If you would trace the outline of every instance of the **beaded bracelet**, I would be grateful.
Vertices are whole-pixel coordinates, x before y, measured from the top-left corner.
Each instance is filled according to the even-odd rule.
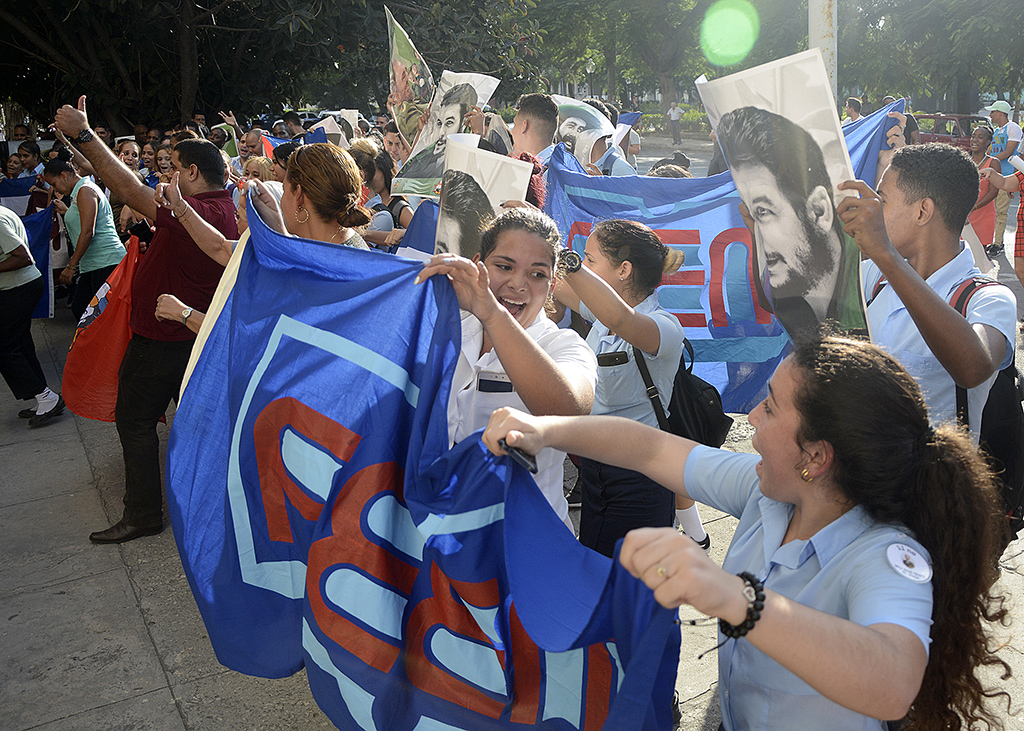
[[[721,631],[727,638],[738,639],[746,635],[760,618],[764,606],[765,596],[763,583],[751,574],[747,572],[741,572],[738,576],[746,582],[742,593],[748,602],[748,606],[745,621],[739,625],[733,625],[719,618],[719,626]]]

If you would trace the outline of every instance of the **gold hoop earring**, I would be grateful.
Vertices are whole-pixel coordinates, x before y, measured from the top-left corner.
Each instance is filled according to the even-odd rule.
[[[309,219],[309,214],[308,210],[300,206],[296,211],[294,215],[297,223],[301,224],[305,224]],[[299,211],[305,212],[305,218],[300,220],[299,217]]]
[[[814,478],[810,476],[807,468],[804,468],[801,472],[801,477],[803,481],[808,482],[812,482]]]

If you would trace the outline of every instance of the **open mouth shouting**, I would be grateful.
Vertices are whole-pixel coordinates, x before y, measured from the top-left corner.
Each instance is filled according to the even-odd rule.
[[[503,297],[498,297],[499,301],[513,316],[513,317],[518,319],[519,316],[525,308],[527,303],[524,301],[518,301]]]

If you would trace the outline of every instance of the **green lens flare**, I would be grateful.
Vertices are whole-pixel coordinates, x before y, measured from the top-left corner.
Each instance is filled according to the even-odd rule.
[[[701,28],[700,43],[702,51],[709,62],[718,66],[729,66],[740,62],[749,54],[759,34],[760,26],[758,14],[752,3],[747,0],[720,0],[709,8],[705,15]]]

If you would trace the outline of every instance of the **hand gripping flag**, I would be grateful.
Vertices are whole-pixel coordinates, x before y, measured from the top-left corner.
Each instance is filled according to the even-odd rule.
[[[171,434],[167,471],[168,502],[182,562],[219,660],[233,670],[266,677],[285,677],[305,666],[315,698],[332,722],[342,729],[513,729],[530,725],[553,729],[667,728],[679,637],[670,623],[674,613],[657,606],[650,592],[611,561],[580,546],[564,528],[527,474],[504,458],[493,458],[475,437],[448,451],[446,405],[461,332],[454,294],[446,281],[412,284],[422,265],[382,254],[276,235],[254,215],[235,284],[207,340],[180,403]]]
[[[624,218],[644,223],[656,231],[664,244],[683,251],[686,259],[678,272],[664,276],[658,292],[660,303],[680,320],[696,354],[695,374],[714,385],[721,393],[726,412],[748,412],[766,396],[767,382],[789,346],[789,338],[774,316],[761,305],[755,283],[751,237],[738,213],[739,196],[728,171],[709,178],[681,179],[636,177],[620,178],[588,175],[563,146],[557,146],[548,169],[548,194],[544,210],[556,220],[568,246],[582,253],[593,223],[604,219]],[[878,155],[884,144],[885,129],[892,121],[885,115],[891,110],[902,111],[904,101],[900,100],[843,129],[856,176],[873,185]]]

